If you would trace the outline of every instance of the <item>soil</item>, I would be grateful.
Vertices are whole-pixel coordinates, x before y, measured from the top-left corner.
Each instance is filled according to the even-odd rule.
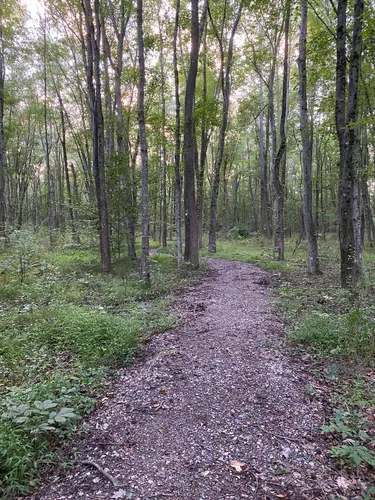
[[[75,439],[69,451],[73,466],[55,471],[41,489],[29,498],[34,500],[131,498],[137,500],[172,498],[176,500],[272,499],[281,498],[295,500],[345,497],[340,489],[340,474],[327,457],[328,444],[322,439],[320,429],[326,417],[322,403],[310,397],[307,390],[310,380],[307,363],[292,361],[284,340],[283,318],[270,299],[271,274],[245,263],[209,260],[214,273],[200,284],[189,287],[177,298],[173,309],[180,317],[179,325],[174,329],[150,338],[137,362],[122,371],[114,396],[105,401],[95,413],[85,419],[80,436]]]

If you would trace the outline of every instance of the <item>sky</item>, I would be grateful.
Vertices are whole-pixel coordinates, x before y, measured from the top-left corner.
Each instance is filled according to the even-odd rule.
[[[31,21],[35,21],[39,16],[40,14],[44,13],[43,0],[21,0],[21,4],[25,6],[26,6],[31,18]]]

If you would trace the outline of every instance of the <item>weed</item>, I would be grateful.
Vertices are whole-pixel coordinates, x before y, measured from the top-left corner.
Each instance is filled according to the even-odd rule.
[[[339,440],[340,444],[332,447],[329,454],[334,458],[338,459],[343,465],[350,467],[357,467],[363,465],[367,465],[375,467],[375,452],[369,447],[372,443],[372,439],[368,433],[368,420],[356,411],[350,412],[339,409],[335,413],[329,425],[322,426],[323,433],[329,433],[333,434],[335,438]]]

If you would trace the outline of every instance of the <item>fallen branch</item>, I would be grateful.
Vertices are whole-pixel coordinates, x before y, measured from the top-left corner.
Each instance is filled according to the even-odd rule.
[[[274,433],[263,428],[256,424],[251,424],[256,427],[261,431],[271,436],[279,439],[288,441],[293,442],[299,443],[300,445],[301,440],[299,439],[286,436]]]
[[[120,488],[124,486],[120,484],[119,484],[115,478],[107,472],[99,465],[96,463],[92,461],[86,460],[82,461],[76,463],[89,466],[96,468],[98,472],[99,472],[109,480],[115,488]]]

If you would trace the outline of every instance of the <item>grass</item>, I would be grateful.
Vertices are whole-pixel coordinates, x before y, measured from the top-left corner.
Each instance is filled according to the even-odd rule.
[[[56,248],[50,249],[45,236],[29,231],[21,231],[12,235],[11,246],[0,253],[0,497],[10,498],[26,493],[38,480],[38,469],[53,459],[59,444],[74,433],[82,415],[93,410],[97,398],[113,371],[131,362],[140,344],[151,335],[171,327],[177,319],[167,311],[173,293],[202,276],[202,272],[192,272],[188,266],[178,271],[174,256],[163,254],[150,256],[151,285],[147,286],[139,279],[137,262],[122,258],[115,261],[110,275],[100,274],[98,254],[89,245],[88,238],[86,247],[66,245],[60,237]]]

